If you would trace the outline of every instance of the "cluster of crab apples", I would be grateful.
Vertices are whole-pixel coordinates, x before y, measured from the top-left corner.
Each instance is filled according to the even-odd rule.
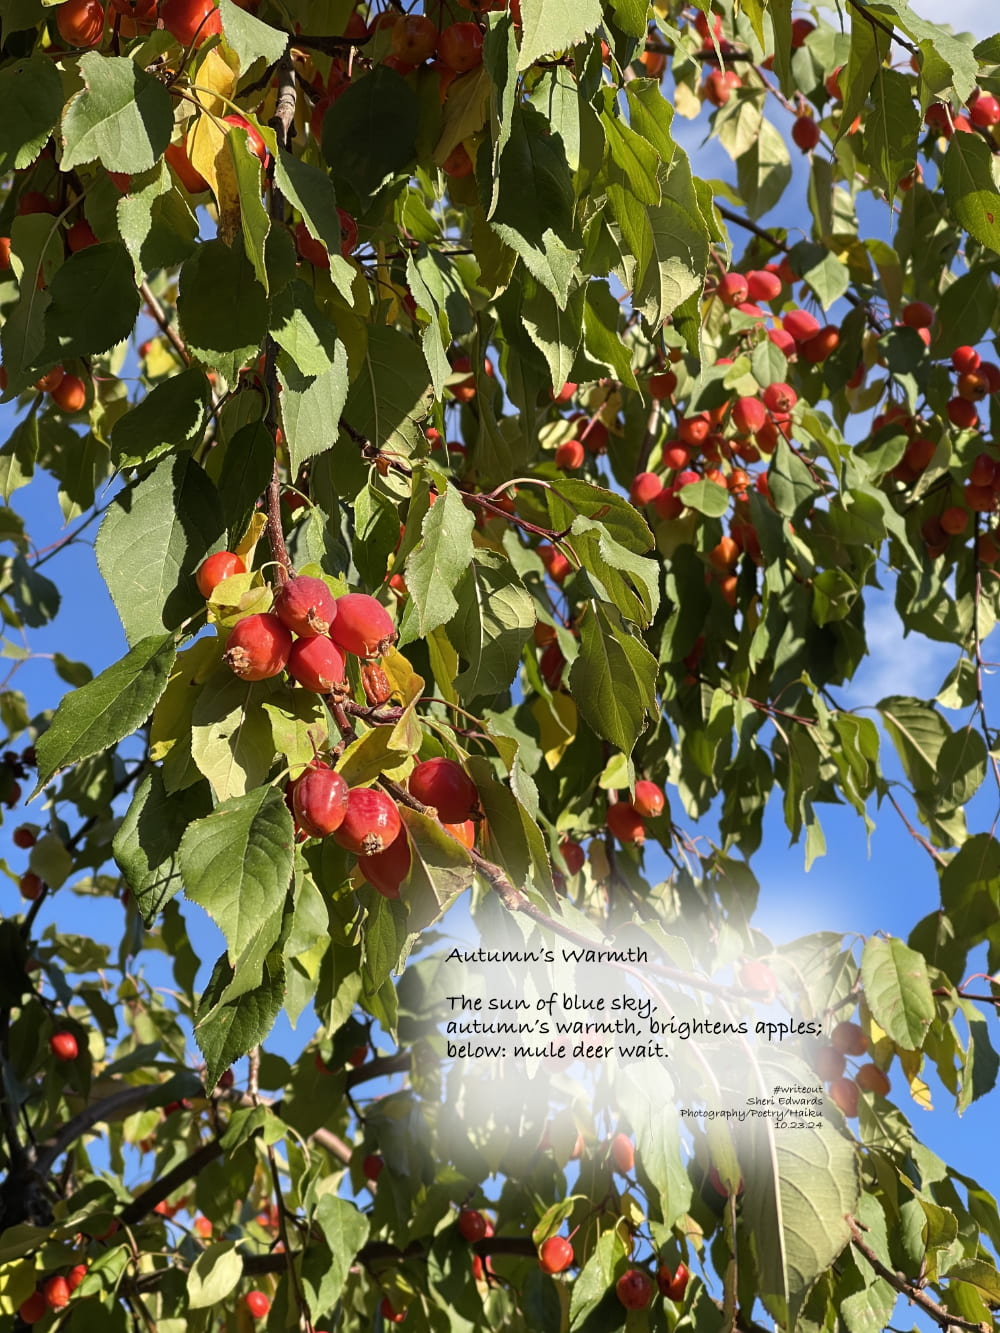
[[[871,1061],[859,1065],[850,1077],[846,1073],[847,1057],[856,1058],[868,1053],[868,1039],[860,1024],[845,1020],[836,1024],[831,1032],[829,1044],[820,1048],[814,1057],[814,1067],[821,1080],[828,1085],[828,1095],[847,1118],[858,1116],[860,1094],[864,1092],[887,1097],[891,1086],[889,1077],[879,1065]]]
[[[295,575],[278,584],[271,611],[249,615],[236,622],[229,634],[223,658],[235,675],[250,683],[286,674],[301,687],[336,702],[348,698],[347,657],[358,658],[370,705],[376,707],[388,701],[392,692],[385,674],[374,662],[389,648],[397,635],[390,614],[373,596],[351,592],[336,599],[323,579]],[[411,849],[396,802],[378,787],[349,787],[341,774],[317,756],[285,791],[299,838],[332,838],[340,846],[357,857],[361,873],[383,896],[395,899],[411,865]],[[435,757],[417,764],[408,778],[408,793],[421,805],[432,808],[447,832],[468,847],[473,846],[478,808],[478,788],[459,763],[446,757]],[[238,554],[226,551],[208,557],[197,570],[196,581],[203,596],[209,597],[223,580],[248,570]]]

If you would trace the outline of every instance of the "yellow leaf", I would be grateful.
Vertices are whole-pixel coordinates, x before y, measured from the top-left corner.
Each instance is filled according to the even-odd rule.
[[[701,112],[702,104],[696,92],[686,83],[679,81],[675,87],[674,104],[676,112],[687,119],[695,119]]]
[[[604,843],[597,838],[593,838],[589,844],[588,859],[593,877],[599,882],[605,881],[610,876],[610,864]]]
[[[425,684],[424,679],[417,675],[404,655],[393,648],[382,657],[382,664],[394,692],[401,696],[404,705],[408,705],[421,697]]]
[[[556,768],[563,752],[576,736],[577,728],[577,710],[573,699],[567,694],[556,692],[550,702],[537,697],[532,704],[532,712],[539,726],[539,737],[547,765],[552,769]]]
[[[235,548],[235,553],[241,557],[248,568],[252,566],[254,552],[257,544],[266,529],[267,519],[263,512],[257,511],[253,515],[246,531]]]
[[[933,1110],[930,1090],[927,1084],[917,1077],[910,1080],[910,1091],[914,1100],[920,1108],[928,1111]]]
[[[236,89],[237,75],[216,47],[207,52],[198,69],[196,83],[192,88],[193,95],[202,108],[202,113],[194,122],[187,139],[188,154],[192,164],[208,182],[219,207],[219,234],[224,240],[233,236],[238,225],[239,213],[237,179],[227,140],[227,129],[222,123],[224,117],[232,111],[231,103]]]

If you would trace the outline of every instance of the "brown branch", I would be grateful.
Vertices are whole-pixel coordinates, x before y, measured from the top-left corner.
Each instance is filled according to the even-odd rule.
[[[887,792],[889,800],[904,823],[909,833],[935,861],[942,869],[946,864],[945,859],[921,833],[914,827],[891,791]]]
[[[542,926],[581,948],[592,949],[598,947],[596,941],[574,930],[534,905],[525,895],[513,885],[502,868],[489,861],[472,848],[468,854],[478,872],[484,877],[509,910],[521,912]],[[742,988],[712,982],[706,978],[662,964],[645,962],[644,967],[651,973],[669,980],[722,997],[748,997],[756,993]],[[434,816],[436,812],[416,799],[404,788],[382,776],[379,783],[397,802],[426,815]],[[612,961],[611,965],[643,980],[642,976],[627,963]]]
[[[47,1174],[61,1154],[77,1139],[93,1126],[116,1115],[126,1115],[145,1107],[152,1093],[158,1092],[162,1085],[158,1083],[125,1086],[117,1089],[106,1097],[86,1107],[64,1124],[54,1138],[41,1152],[38,1159],[38,1170],[43,1174]]]
[[[284,535],[280,510],[280,490],[281,486],[279,464],[275,457],[272,476],[266,492],[267,510],[267,521],[266,530],[272,557],[276,564],[277,579],[283,584],[294,574]],[[276,425],[272,413],[276,414],[276,393],[270,398],[275,407],[268,407],[268,422],[273,438]],[[273,362],[269,351],[274,345],[269,337],[268,367],[277,382]]]
[[[357,1252],[356,1259],[359,1264],[366,1266],[381,1262],[398,1264],[414,1260],[425,1259],[429,1249],[429,1242],[413,1241],[404,1248],[387,1241],[369,1241]],[[473,1243],[468,1247],[470,1252],[482,1258],[499,1255],[537,1258],[537,1250],[530,1238],[525,1236],[512,1237],[492,1236]],[[288,1255],[273,1251],[265,1254],[241,1254],[244,1275],[253,1277],[281,1273],[284,1269]],[[148,1291],[157,1288],[174,1269],[164,1268],[142,1274],[136,1282],[136,1291]],[[290,1252],[291,1261],[299,1260],[304,1255],[302,1251]]]
[[[888,24],[877,16],[871,13],[857,0],[847,0],[848,5],[865,19],[871,26],[879,29],[899,45],[914,55],[920,57],[922,54],[919,47],[907,39],[897,34],[892,25]]]
[[[345,1080],[348,1091],[365,1082],[395,1073],[408,1071],[412,1062],[409,1051],[405,1050],[391,1056],[377,1057],[348,1072]]]
[[[201,1146],[171,1170],[152,1183],[116,1216],[121,1226],[131,1226],[155,1211],[157,1205],[165,1200],[182,1185],[194,1178],[223,1151],[220,1140],[213,1138]]]
[[[966,1320],[934,1301],[902,1274],[895,1272],[882,1263],[875,1252],[864,1241],[856,1219],[848,1214],[846,1219],[851,1230],[852,1244],[866,1259],[875,1271],[897,1291],[919,1307],[944,1330],[955,1328],[970,1330],[974,1333],[989,1333],[990,1325]]]
[[[143,281],[139,287],[140,293],[154,321],[178,354],[185,366],[191,366],[192,358],[181,336],[170,323],[161,305],[152,292],[147,282]]]

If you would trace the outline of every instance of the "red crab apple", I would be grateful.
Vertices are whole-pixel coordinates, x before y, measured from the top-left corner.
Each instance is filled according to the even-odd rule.
[[[233,628],[228,639],[224,659],[236,675],[247,681],[258,681],[278,675],[285,669],[292,646],[292,635],[276,615],[269,613],[259,613],[243,618]]]
[[[76,1059],[78,1055],[78,1042],[72,1033],[63,1031],[53,1034],[49,1042],[50,1051],[55,1058],[63,1062],[70,1062]]]
[[[638,1269],[629,1269],[617,1280],[615,1289],[618,1299],[626,1309],[643,1309],[649,1305],[652,1294],[652,1282],[646,1273]]]
[[[558,1236],[553,1236],[544,1241],[539,1250],[539,1264],[543,1272],[552,1275],[565,1271],[574,1262],[574,1256],[572,1244],[568,1239]]]
[[[665,804],[665,795],[662,789],[654,783],[645,779],[641,779],[635,783],[635,793],[633,801],[633,805],[637,813],[643,818],[652,818],[657,816],[663,811]]]
[[[478,803],[478,791],[473,781],[458,763],[445,757],[438,757],[421,762],[415,767],[408,780],[409,791],[417,800],[436,809],[440,820],[444,823],[461,824],[469,818]]]
[[[69,45],[81,48],[92,48],[100,45],[104,34],[106,14],[100,0],[65,0],[56,11],[56,24],[60,37]]]
[[[275,597],[273,611],[287,628],[302,638],[327,634],[337,613],[337,602],[327,585],[322,579],[308,576],[299,576],[287,580],[279,589]]]
[[[484,1238],[487,1234],[487,1219],[478,1210],[464,1209],[458,1215],[457,1223],[458,1229],[463,1238],[470,1243],[474,1243]]]
[[[396,635],[395,627],[389,614],[374,597],[363,594],[345,594],[336,601],[336,613],[330,628],[330,637],[344,650],[362,658],[381,656],[392,643]]]
[[[325,837],[339,829],[347,813],[349,790],[347,783],[341,775],[326,767],[309,767],[294,784],[292,798],[295,821],[302,830],[312,837]]]
[[[265,1318],[269,1312],[271,1303],[269,1298],[264,1292],[255,1289],[248,1292],[244,1298],[244,1303],[246,1308],[255,1320]]]
[[[388,847],[400,832],[402,825],[397,807],[389,797],[375,788],[357,787],[349,789],[344,819],[334,831],[334,839],[338,844],[356,855],[372,856]]]
[[[633,1169],[635,1162],[635,1148],[628,1136],[622,1133],[617,1133],[612,1139],[610,1145],[610,1156],[617,1171],[625,1176]]]
[[[207,557],[198,568],[195,575],[195,581],[202,596],[208,599],[213,591],[224,579],[247,572],[246,566],[241,556],[229,551],[222,551]]]
[[[661,1294],[668,1299],[678,1302],[683,1300],[690,1274],[686,1266],[682,1261],[672,1273],[668,1266],[662,1264],[657,1272],[657,1285]]]

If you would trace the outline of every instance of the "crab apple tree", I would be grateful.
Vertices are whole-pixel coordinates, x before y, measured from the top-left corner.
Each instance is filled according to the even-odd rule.
[[[823,5],[805,0],[326,0],[6,0],[0,7],[0,648],[0,871],[0,1322],[6,1329],[324,1332],[404,1324],[415,1333],[672,1333],[675,1328],[866,1333],[900,1326],[899,1301],[927,1328],[988,1329],[1000,1298],[996,1164],[988,1153],[960,1170],[920,1112],[996,1114],[998,727],[990,636],[1000,612],[1000,193],[1000,35],[952,33],[928,0]],[[798,934],[762,863],[789,840],[810,867],[853,826],[876,847],[906,848],[905,933],[858,934],[841,902],[836,927]],[[470,937],[532,1001],[500,1027],[488,1012]],[[810,1110],[791,1132],[766,1109],[738,1126],[729,1117],[786,1084]],[[554,1031],[546,996],[588,1009]],[[946,664],[927,688],[910,685],[923,658]],[[888,640],[906,663],[862,671]]]

